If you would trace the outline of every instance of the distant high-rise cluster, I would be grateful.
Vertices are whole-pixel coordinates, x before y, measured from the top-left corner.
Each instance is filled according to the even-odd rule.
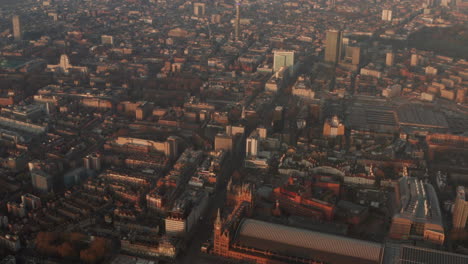
[[[0,217],[0,264],[42,259],[63,263],[100,263],[112,258],[114,263],[206,263],[246,262],[254,264],[323,264],[468,263],[468,254],[455,254],[468,246],[468,178],[463,170],[468,167],[468,58],[463,37],[468,0],[367,0],[274,1],[236,0],[219,1],[123,0],[54,1],[50,0],[0,0],[0,16],[7,20],[0,33],[0,190],[3,196]]]

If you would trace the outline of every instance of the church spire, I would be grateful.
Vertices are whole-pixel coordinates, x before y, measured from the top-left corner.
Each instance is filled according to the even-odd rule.
[[[218,208],[217,215],[214,225],[215,225],[215,229],[220,229],[221,227],[222,222],[221,221],[221,217],[220,208]]]

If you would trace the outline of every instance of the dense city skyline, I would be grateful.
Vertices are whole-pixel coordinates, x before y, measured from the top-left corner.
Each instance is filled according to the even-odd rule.
[[[197,264],[242,263],[271,264],[343,264],[468,263],[468,34],[468,1],[464,0],[147,0],[0,0],[0,263],[114,263],[118,264],[157,263]]]

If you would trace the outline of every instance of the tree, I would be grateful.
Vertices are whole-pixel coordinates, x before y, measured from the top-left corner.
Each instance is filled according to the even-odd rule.
[[[58,251],[58,254],[63,258],[70,258],[77,257],[78,255],[78,253],[74,248],[70,242],[64,242],[59,246],[57,247]]]
[[[110,244],[108,240],[103,238],[96,238],[90,245],[87,249],[81,251],[80,254],[80,258],[83,262],[88,263],[96,263],[103,260],[110,249]]]
[[[80,253],[80,259],[85,263],[97,263],[98,259],[94,252],[92,250],[88,249],[84,250],[83,249]]]

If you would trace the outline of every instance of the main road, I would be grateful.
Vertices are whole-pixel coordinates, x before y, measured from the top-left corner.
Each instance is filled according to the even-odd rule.
[[[200,250],[202,243],[208,240],[212,235],[213,221],[218,209],[223,207],[226,196],[226,190],[227,184],[235,168],[241,167],[243,159],[242,157],[232,157],[225,162],[225,166],[220,174],[216,188],[212,198],[211,197],[207,212],[205,214],[205,218],[200,221],[194,228],[195,230],[191,235],[191,239],[186,243],[188,244],[184,252],[181,253],[176,259],[176,264],[196,264],[221,263],[214,257],[200,255]]]

